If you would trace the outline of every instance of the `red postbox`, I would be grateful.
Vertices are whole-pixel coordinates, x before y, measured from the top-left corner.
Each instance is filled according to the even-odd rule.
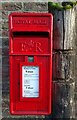
[[[51,91],[52,71],[52,42],[53,22],[53,18],[51,14],[49,13],[11,13],[9,17],[9,42],[10,50],[9,48],[10,68],[10,110],[11,114],[18,115],[47,115],[51,113]]]

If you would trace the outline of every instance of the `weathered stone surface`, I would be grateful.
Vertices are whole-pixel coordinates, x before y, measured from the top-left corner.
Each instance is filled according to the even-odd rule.
[[[9,45],[9,38],[2,38],[2,48],[7,47],[8,49]]]
[[[2,48],[2,38],[0,38],[0,48]]]
[[[7,19],[8,21],[8,11],[4,10],[2,10],[2,19]]]
[[[9,101],[9,93],[7,92],[3,92],[2,95],[3,102],[5,100]]]
[[[6,81],[8,79],[9,81],[8,77],[9,79],[9,67],[7,66],[3,66],[2,69],[2,80],[5,78]]]
[[[9,47],[9,38],[5,37],[7,38],[0,38],[0,48]]]
[[[7,90],[2,90],[2,92],[4,92],[9,93],[9,89]]]
[[[0,80],[0,92],[2,89],[2,84]]]
[[[3,56],[8,56],[9,54],[9,49],[7,48],[2,48],[2,52],[1,52]]]
[[[0,20],[0,29],[2,29],[2,24]]]
[[[2,10],[2,3],[0,1],[0,10]]]
[[[55,10],[54,12],[53,19],[54,17],[53,21],[54,20],[53,33],[53,39],[54,41],[53,44],[54,42],[53,47],[55,49],[63,49],[63,20],[62,11]]]
[[[53,20],[54,24],[54,28],[53,26],[54,30],[53,37],[53,44],[54,42],[53,47],[53,48],[57,50],[71,50],[75,49],[75,43],[76,35],[75,24],[76,26],[75,21],[75,12],[76,12],[75,8],[71,9],[73,8],[61,11],[55,10],[53,8],[52,13],[54,13],[53,17],[54,19],[53,18],[54,22]]]
[[[14,116],[13,118],[12,114],[10,118],[10,116],[6,118],[5,117],[1,120],[15,120],[13,119],[18,120],[34,120],[36,119],[31,119],[23,118],[23,116],[19,118],[18,116],[18,119],[16,115],[16,117]]]
[[[74,93],[75,87],[75,82],[71,81],[72,82],[58,82],[54,81],[53,84],[53,108],[52,112],[53,118],[75,118],[75,104],[74,97],[75,91]]]
[[[9,84],[7,82],[3,82],[5,83],[2,83],[2,90],[9,90]]]
[[[7,37],[9,37],[9,29],[4,28],[4,29],[0,29],[0,36]],[[0,27],[2,28],[2,26]]]
[[[77,100],[76,102],[75,108],[76,110],[76,119],[77,117]]]
[[[20,10],[22,9],[22,3],[20,2],[5,2],[3,3],[2,4],[2,9],[7,11],[11,11]]]
[[[6,117],[10,115],[9,108],[9,107],[7,108],[2,108],[2,116],[6,118],[8,118]]]
[[[59,80],[57,79],[61,80],[59,79],[63,80],[61,79],[66,80],[67,80],[75,78],[75,54],[67,52],[54,52],[53,57],[53,65],[52,63],[53,69],[52,67],[53,71],[53,79]]]
[[[75,12],[74,7],[73,9],[69,9],[65,11],[64,9],[63,13],[64,25],[64,35],[63,33],[64,39],[64,50],[70,49],[74,49],[75,47],[75,38],[76,34],[75,27]]]
[[[2,29],[9,29],[9,26],[8,21],[2,21]]]
[[[2,100],[2,107],[6,108],[5,109],[9,107],[9,101],[4,100],[3,102]]]
[[[0,21],[2,18],[2,12],[0,10]]]
[[[2,66],[9,66],[9,56],[2,56]]]
[[[1,36],[5,37],[9,37],[9,29],[2,29],[2,35]]]
[[[0,36],[2,36],[2,30],[0,28]]]
[[[0,54],[0,67],[2,67],[2,56]]]
[[[43,11],[47,11],[48,9],[48,3],[44,2],[39,3],[41,2],[27,2],[29,3],[24,3],[24,10],[27,11],[40,11],[38,12]]]
[[[76,56],[75,61],[76,59],[75,64],[75,78],[76,82],[75,91],[75,95],[76,107],[75,105],[76,113],[76,120],[77,118],[77,33],[76,35],[76,42],[75,40],[76,48]],[[76,9],[75,12],[76,10],[75,14],[76,12],[76,19],[75,17],[76,21],[76,27],[75,25],[76,30],[76,34],[77,32],[77,5],[75,9]]]

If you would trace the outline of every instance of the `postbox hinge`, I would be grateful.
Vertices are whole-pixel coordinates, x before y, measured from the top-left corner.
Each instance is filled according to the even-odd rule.
[[[13,40],[13,36],[14,36],[12,31],[11,32],[11,36]]]
[[[20,86],[20,82],[18,82],[19,87]]]

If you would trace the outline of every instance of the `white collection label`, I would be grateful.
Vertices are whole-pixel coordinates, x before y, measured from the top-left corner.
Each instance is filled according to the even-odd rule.
[[[39,66],[22,66],[22,87],[23,91],[22,89],[23,93],[23,97],[39,97]]]

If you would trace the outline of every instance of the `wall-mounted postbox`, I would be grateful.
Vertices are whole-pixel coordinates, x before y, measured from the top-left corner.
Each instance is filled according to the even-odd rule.
[[[9,17],[9,39],[10,37],[9,43],[10,47],[9,51],[10,61],[10,110],[11,114],[20,115],[28,115],[30,114],[35,115],[33,114],[40,115],[46,115],[51,113],[51,91],[52,71],[52,34],[53,22],[52,24],[53,19],[52,15],[49,13],[11,13]]]

